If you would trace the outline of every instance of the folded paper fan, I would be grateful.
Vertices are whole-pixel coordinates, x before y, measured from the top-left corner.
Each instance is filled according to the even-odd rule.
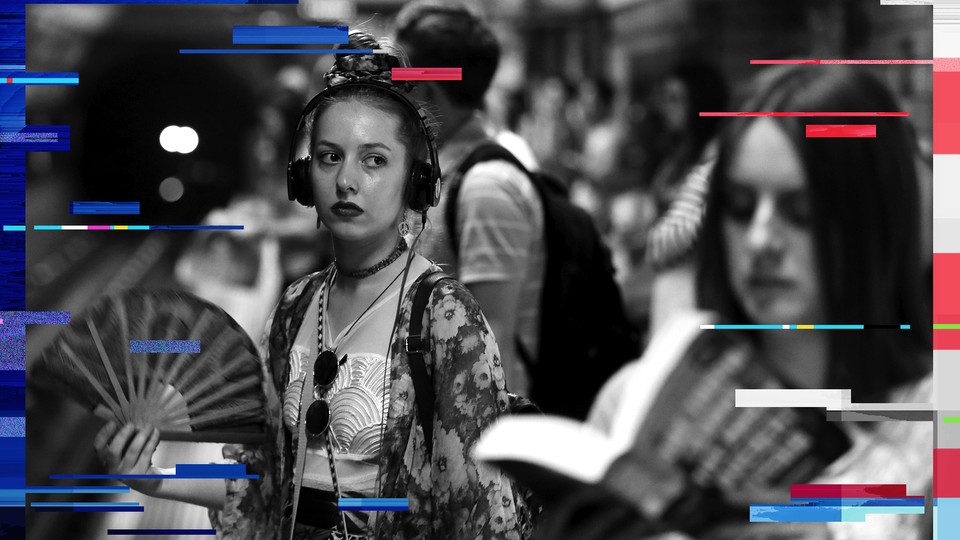
[[[266,441],[266,400],[263,387],[264,375],[254,344],[235,321],[220,308],[189,293],[167,290],[155,291],[133,290],[102,299],[79,316],[71,317],[71,322],[30,368],[30,384],[50,385],[83,404],[118,422],[159,428],[161,440],[258,444]],[[131,352],[131,340],[200,341],[200,352]]]

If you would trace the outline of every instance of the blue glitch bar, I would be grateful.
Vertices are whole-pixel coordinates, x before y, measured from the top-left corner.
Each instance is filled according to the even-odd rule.
[[[843,513],[840,507],[788,505],[750,505],[750,522],[813,523],[843,522]]]
[[[78,215],[89,215],[93,214],[100,215],[140,215],[140,205],[139,201],[123,202],[79,201],[73,201],[71,204],[71,214]]]
[[[814,325],[815,329],[834,330],[862,330],[865,328],[864,325],[832,325],[826,324],[822,325],[818,324]]]
[[[34,225],[32,230],[39,231],[60,231],[64,230],[77,231],[123,230],[175,230],[182,231],[205,230],[244,230],[244,225]]]
[[[865,522],[867,515],[894,514],[924,514],[924,507],[915,505],[905,506],[885,506],[867,507],[842,505],[838,506],[800,505],[786,505],[750,505],[750,522]]]
[[[69,479],[84,480],[111,480],[134,479],[169,479],[176,478],[176,475],[149,474],[119,474],[115,475],[103,474],[50,474],[49,478],[55,480],[65,480]]]
[[[119,474],[115,475],[99,474],[51,474],[49,479],[56,480],[112,480],[135,479],[195,479],[199,478],[208,479],[260,479],[259,475],[226,475],[220,473],[216,475],[206,476],[185,476],[181,474],[170,475],[158,474]]]
[[[245,226],[241,225],[151,225],[148,230],[243,230]]]
[[[933,510],[934,520],[934,540],[948,540],[954,538],[960,538],[960,498],[935,498]]]
[[[95,507],[99,506],[108,507],[125,507],[140,506],[140,503],[133,501],[127,502],[35,502],[31,503],[31,507]]]
[[[0,78],[0,83],[11,84],[38,85],[79,85],[79,77],[68,78],[54,77],[45,78],[38,77],[8,77],[4,78]]]
[[[375,54],[377,51],[370,49],[180,49],[180,54]]]
[[[92,494],[115,493],[130,493],[130,486],[123,485],[121,486],[29,486],[20,491],[23,493],[50,494]]]
[[[200,353],[200,340],[130,340],[130,353]]]
[[[279,4],[297,4],[299,0],[30,0],[30,4],[95,4],[99,5],[116,4],[153,5],[256,5]]]
[[[259,475],[247,475],[246,464],[177,464],[175,467],[177,478],[197,478],[220,479],[245,478],[259,478]]]
[[[11,70],[16,71],[25,70],[26,68],[25,64],[0,64],[0,70],[9,71]]]
[[[348,43],[348,26],[233,26],[233,45],[240,45],[301,44],[321,44],[332,45]]]
[[[904,330],[908,330],[910,329],[910,325],[908,324],[906,325],[900,325],[900,329]]]
[[[717,324],[712,326],[717,330],[782,330],[784,325],[768,324],[766,325],[762,324]]]
[[[20,231],[22,232],[26,230],[26,226],[24,225],[4,225],[3,227],[3,231]]]
[[[95,506],[93,507],[45,507],[31,508],[31,510],[39,512],[75,512],[94,513],[117,512],[144,512],[144,506],[139,506],[135,507],[129,506],[116,507],[106,506]]]
[[[338,505],[340,511],[409,511],[409,500],[405,498],[339,498]]]
[[[162,535],[191,536],[216,536],[216,529],[107,529],[107,535],[149,536]]]

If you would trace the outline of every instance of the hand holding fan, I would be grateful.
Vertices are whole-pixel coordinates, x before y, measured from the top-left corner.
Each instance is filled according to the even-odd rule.
[[[71,323],[44,352],[31,368],[30,379],[38,384],[51,385],[93,410],[109,412],[108,416],[119,424],[151,425],[159,429],[161,440],[258,444],[266,441],[266,399],[263,386],[264,374],[254,344],[233,319],[217,306],[185,292],[132,290],[101,300],[78,317],[72,317]],[[201,352],[131,353],[131,340],[200,340]]]

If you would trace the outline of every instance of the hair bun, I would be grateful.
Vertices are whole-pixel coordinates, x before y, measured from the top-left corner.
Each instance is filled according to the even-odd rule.
[[[381,51],[374,54],[345,54],[337,55],[334,65],[324,76],[324,80],[329,87],[350,82],[375,82],[389,85],[400,91],[409,91],[413,86],[407,82],[393,82],[392,77],[392,68],[404,66],[405,62],[400,52],[388,44],[380,41],[371,34],[360,31],[351,31],[346,45],[341,48],[350,49],[369,49]]]

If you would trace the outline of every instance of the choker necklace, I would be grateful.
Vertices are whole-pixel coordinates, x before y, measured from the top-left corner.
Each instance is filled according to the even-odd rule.
[[[401,236],[395,249],[387,257],[367,268],[355,271],[351,271],[338,267],[338,271],[342,272],[345,276],[356,279],[362,279],[370,276],[378,272],[391,264],[399,258],[403,251],[407,250],[407,244],[404,238]]]

